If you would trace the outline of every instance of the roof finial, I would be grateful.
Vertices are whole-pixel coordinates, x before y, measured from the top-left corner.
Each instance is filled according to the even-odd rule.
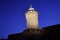
[[[30,3],[30,7],[29,10],[34,10],[34,9]]]
[[[30,8],[32,8],[32,5],[30,3]]]

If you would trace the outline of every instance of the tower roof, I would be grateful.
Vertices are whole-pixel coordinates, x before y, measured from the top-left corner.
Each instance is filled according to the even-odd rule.
[[[29,10],[34,10],[34,8],[32,6],[31,4]]]

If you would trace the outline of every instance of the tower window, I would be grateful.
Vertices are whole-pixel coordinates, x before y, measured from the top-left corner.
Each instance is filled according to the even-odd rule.
[[[28,31],[29,33],[29,30]]]
[[[31,12],[32,12],[32,11],[31,10]]]

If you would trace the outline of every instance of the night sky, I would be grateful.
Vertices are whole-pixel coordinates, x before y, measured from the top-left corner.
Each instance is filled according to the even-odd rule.
[[[53,25],[58,24],[60,23],[60,0],[0,0],[0,38],[7,38],[9,34],[12,34],[19,33],[26,29],[27,27],[26,26],[26,22],[25,15],[28,10],[30,6],[30,3],[35,9],[36,10],[37,10],[39,14],[39,27],[42,28],[44,27]]]

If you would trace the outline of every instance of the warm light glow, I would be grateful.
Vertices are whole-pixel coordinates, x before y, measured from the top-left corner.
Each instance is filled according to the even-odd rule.
[[[29,28],[37,29],[38,27],[38,13],[35,11],[31,9],[31,10],[27,12],[25,16],[26,16],[27,26]]]

